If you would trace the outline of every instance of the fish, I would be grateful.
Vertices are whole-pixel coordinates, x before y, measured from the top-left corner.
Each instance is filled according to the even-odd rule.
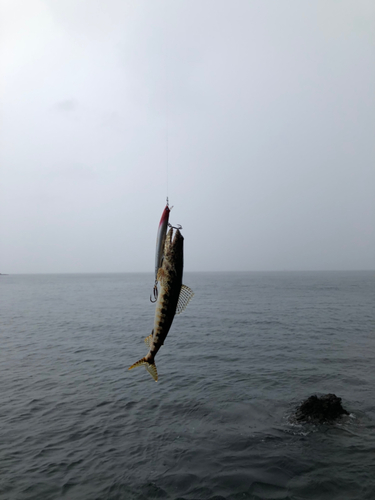
[[[155,281],[153,291],[154,301],[150,298],[151,302],[156,302],[158,294],[157,283],[157,274],[160,267],[161,267],[164,256],[164,250],[165,242],[169,220],[170,210],[167,199],[167,204],[163,212],[160,220],[158,229],[156,242],[155,263]]]
[[[159,291],[155,310],[154,325],[151,335],[147,336],[144,342],[148,345],[149,350],[145,357],[144,357],[128,368],[130,370],[136,367],[144,365],[155,381],[158,381],[158,375],[155,363],[155,356],[163,345],[171,327],[173,321],[176,314],[180,314],[186,307],[194,295],[193,291],[187,286],[182,284],[183,272],[183,249],[184,239],[179,228],[170,227],[165,240],[162,265],[158,270],[157,275],[157,280],[159,284]],[[174,229],[177,230],[173,236]]]

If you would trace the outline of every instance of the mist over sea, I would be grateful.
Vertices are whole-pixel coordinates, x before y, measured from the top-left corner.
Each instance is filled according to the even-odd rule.
[[[375,272],[271,272],[267,273],[185,273],[184,281],[196,294],[184,313],[176,317],[165,343],[155,359],[160,381],[156,384],[143,367],[128,371],[128,367],[148,352],[143,339],[151,333],[155,306],[148,301],[154,281],[152,274],[20,275],[0,276],[1,311],[0,360],[0,500],[44,500],[65,498],[71,500],[183,500],[296,499],[333,500],[374,500],[375,494]],[[296,406],[309,395],[329,392],[339,395],[350,414],[333,425],[298,425],[290,419]]]

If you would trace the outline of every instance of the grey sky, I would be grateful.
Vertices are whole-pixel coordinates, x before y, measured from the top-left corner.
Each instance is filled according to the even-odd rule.
[[[153,271],[156,232],[167,194],[167,124],[168,120],[168,191],[172,224],[182,224],[185,241],[185,270],[264,270],[375,269],[375,57],[375,2],[360,0],[284,1],[158,0],[0,0],[1,10],[1,214],[0,273]]]

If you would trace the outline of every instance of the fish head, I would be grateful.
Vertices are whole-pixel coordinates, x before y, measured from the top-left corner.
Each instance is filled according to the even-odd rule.
[[[184,239],[179,229],[177,228],[173,238],[174,227],[171,227],[168,232],[165,243],[164,255],[164,259],[174,263],[178,261],[183,259],[183,245]]]

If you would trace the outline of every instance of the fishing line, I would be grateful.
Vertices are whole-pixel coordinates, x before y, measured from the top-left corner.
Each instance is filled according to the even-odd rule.
[[[168,204],[169,179],[169,114],[168,83],[168,29],[167,6],[167,0],[165,2],[165,64],[165,104],[166,120],[165,124],[166,134],[166,194],[167,206]]]

